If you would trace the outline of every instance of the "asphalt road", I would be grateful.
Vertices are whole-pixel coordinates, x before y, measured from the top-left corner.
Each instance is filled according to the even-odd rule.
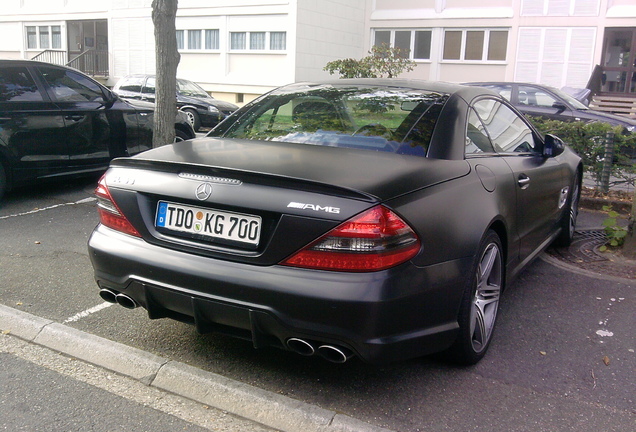
[[[205,370],[307,403],[346,414],[370,424],[398,431],[629,431],[636,430],[636,301],[635,284],[613,279],[593,278],[537,260],[505,293],[494,340],[486,358],[473,368],[456,368],[430,357],[378,367],[355,360],[339,365],[271,348],[256,350],[247,342],[216,335],[198,335],[191,326],[167,320],[149,321],[143,309],[130,311],[117,306],[106,306],[97,293],[86,248],[86,240],[97,222],[92,179],[51,186],[39,186],[10,193],[0,205],[0,304]]]

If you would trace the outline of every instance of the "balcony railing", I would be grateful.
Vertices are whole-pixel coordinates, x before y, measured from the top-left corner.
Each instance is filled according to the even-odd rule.
[[[81,71],[89,75],[105,77],[109,76],[108,52],[102,50],[88,49],[69,61],[67,59],[67,54],[65,51],[45,50],[31,59],[60,65],[66,65]]]
[[[66,65],[67,61],[67,53],[64,51],[50,50],[46,50],[30,59],[33,60],[55,64],[62,65]]]
[[[89,75],[106,77],[109,76],[108,51],[90,49],[83,52],[79,55],[68,62],[67,65],[83,72]]]

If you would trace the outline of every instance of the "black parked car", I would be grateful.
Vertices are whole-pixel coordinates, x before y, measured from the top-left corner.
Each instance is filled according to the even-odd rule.
[[[520,111],[528,115],[563,121],[582,121],[587,122],[594,121],[605,122],[615,126],[622,126],[629,132],[636,132],[636,121],[623,116],[592,110],[572,96],[558,89],[549,86],[527,83],[497,82],[475,82],[466,85],[479,86],[491,89],[507,99]]]
[[[202,127],[213,127],[237,109],[237,105],[215,99],[197,84],[191,81],[183,79],[177,79],[177,107],[187,114],[193,128],[197,131]],[[119,80],[112,89],[122,97],[155,102],[155,75],[129,75]]]
[[[113,157],[133,155],[152,147],[152,136],[154,105],[146,103],[135,104],[123,101],[112,92],[97,82],[78,71],[67,67],[25,60],[0,60],[0,199],[7,189],[39,179],[104,171]],[[178,113],[175,123],[176,133],[179,140],[194,138],[195,134],[184,114]]]
[[[102,298],[129,308],[144,307],[151,319],[167,317],[193,324],[199,332],[219,332],[250,340],[255,347],[275,346],[306,355],[318,354],[331,361],[342,362],[355,355],[369,362],[385,362],[445,351],[448,358],[467,365],[481,360],[491,341],[500,299],[506,285],[554,239],[566,245],[572,240],[577,213],[582,174],[581,159],[553,135],[543,137],[503,97],[483,88],[402,80],[339,80],[326,83],[304,83],[282,87],[241,108],[204,138],[161,147],[130,158],[115,159],[96,189],[100,222],[89,239],[89,252]]]

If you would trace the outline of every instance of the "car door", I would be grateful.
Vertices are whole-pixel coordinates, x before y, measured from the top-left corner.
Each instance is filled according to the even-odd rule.
[[[113,157],[126,155],[126,125],[120,112],[109,109],[112,105],[105,90],[92,80],[78,72],[65,68],[38,66],[37,68],[48,88],[48,93],[62,112],[69,157],[69,167],[81,171],[99,169],[106,166]]]
[[[11,171],[14,182],[18,182],[39,177],[56,174],[67,165],[69,157],[62,112],[50,99],[26,66],[1,64],[0,69],[0,149],[6,163],[10,165],[4,168]]]
[[[485,98],[475,102],[473,106],[481,120],[497,152],[511,169],[512,173],[511,181],[516,188],[517,226],[520,248],[520,261],[526,259],[549,238],[561,215],[564,195],[568,191],[566,167],[560,162],[559,158],[545,158],[541,152],[542,145],[533,129],[528,125],[524,119],[508,106],[496,100]]]

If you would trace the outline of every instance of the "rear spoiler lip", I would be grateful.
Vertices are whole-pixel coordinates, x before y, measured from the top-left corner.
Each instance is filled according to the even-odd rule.
[[[136,168],[154,171],[169,172],[177,174],[184,173],[206,176],[212,175],[227,178],[236,178],[241,181],[275,186],[284,183],[286,187],[303,191],[319,193],[372,203],[382,201],[379,197],[362,191],[318,181],[295,177],[286,176],[273,173],[267,173],[231,168],[182,162],[177,162],[161,160],[124,157],[113,159],[110,164],[110,168]]]

